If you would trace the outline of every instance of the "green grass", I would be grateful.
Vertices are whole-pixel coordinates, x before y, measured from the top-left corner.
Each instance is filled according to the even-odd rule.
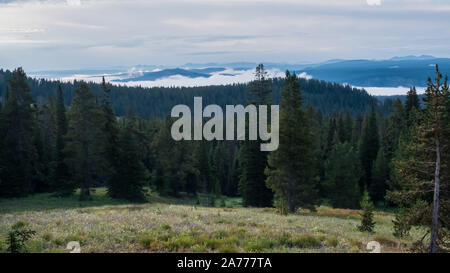
[[[24,213],[30,211],[37,211],[62,210],[80,208],[97,207],[99,206],[124,204],[128,202],[122,200],[112,199],[106,195],[106,188],[97,188],[92,192],[92,196],[91,200],[81,201],[79,199],[79,190],[73,195],[69,197],[56,197],[49,193],[37,194],[22,198],[16,198],[4,199],[0,198],[0,214],[11,213]]]
[[[240,198],[230,198],[216,199],[215,207],[200,206],[196,198],[185,196],[178,198],[166,198],[153,194],[148,196],[148,203],[132,204],[122,200],[116,200],[107,198],[105,188],[95,189],[91,200],[80,202],[77,195],[65,198],[55,198],[48,194],[39,194],[25,198],[11,199],[0,199],[0,252],[6,252],[6,237],[8,232],[16,222],[24,222],[37,234],[25,244],[30,252],[68,252],[64,249],[69,241],[80,241],[82,252],[266,252],[369,252],[364,248],[368,241],[376,240],[380,242],[383,252],[400,252],[407,251],[406,247],[419,238],[421,234],[416,230],[412,230],[410,238],[400,239],[393,237],[392,215],[387,212],[375,212],[375,233],[362,233],[357,230],[359,222],[359,211],[336,209],[323,206],[318,208],[316,212],[303,211],[285,216],[279,215],[274,208],[242,208]]]

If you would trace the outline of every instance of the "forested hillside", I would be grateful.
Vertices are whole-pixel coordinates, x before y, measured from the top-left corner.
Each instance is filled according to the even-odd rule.
[[[396,209],[398,213],[394,222],[395,236],[406,237],[413,226],[425,228],[430,236],[428,251],[435,252],[448,247],[449,199],[450,96],[449,87],[436,66],[436,78],[429,81],[422,107],[414,87],[409,91],[404,103],[398,99],[389,101],[392,109],[388,115],[383,115],[375,100],[364,92],[339,85],[301,79],[287,71],[285,79],[269,79],[262,64],[255,69],[255,79],[247,85],[219,86],[195,88],[122,88],[106,84],[64,83],[31,80],[20,67],[12,73],[3,73],[4,98],[0,112],[0,197],[10,198],[45,192],[58,196],[70,196],[80,188],[80,200],[90,200],[93,187],[107,186],[109,197],[145,203],[148,197],[148,189],[161,195],[175,197],[187,195],[198,200],[197,204],[212,205],[219,196],[241,196],[244,206],[261,207],[275,206],[281,214],[294,213],[300,209],[315,210],[318,205],[324,204],[339,208],[362,208],[364,212],[360,231],[373,231],[373,202],[380,208]],[[205,104],[251,103],[255,105],[280,103],[279,134],[279,148],[271,152],[263,152],[258,148],[262,140],[222,141],[175,141],[171,135],[171,129],[174,119],[168,116],[171,106],[180,103],[192,104],[194,95],[201,95]],[[421,241],[417,249],[424,249]]]
[[[107,84],[111,92],[111,104],[117,116],[125,116],[132,107],[140,117],[147,118],[152,115],[160,117],[169,114],[174,105],[181,104],[192,106],[194,96],[202,96],[204,104],[216,104],[222,106],[227,105],[245,104],[249,100],[248,84],[240,84],[198,87],[159,87],[149,88],[120,86]],[[337,112],[348,112],[353,116],[362,115],[368,111],[374,101],[377,108],[385,114],[388,112],[388,107],[377,101],[365,91],[347,86],[315,80],[309,80],[300,78],[299,83],[304,95],[305,104],[310,104],[325,114],[331,114]],[[69,106],[75,94],[74,90],[82,83],[75,81],[71,83],[27,78],[27,82],[31,89],[31,95],[39,105],[44,103],[48,97],[55,96],[59,84],[62,89],[65,103]],[[285,84],[284,79],[278,78],[272,81],[272,99],[275,104],[279,103],[281,91]],[[7,84],[11,76],[11,71],[0,70],[0,96],[4,96]],[[95,97],[101,97],[103,92],[100,84],[87,83]]]

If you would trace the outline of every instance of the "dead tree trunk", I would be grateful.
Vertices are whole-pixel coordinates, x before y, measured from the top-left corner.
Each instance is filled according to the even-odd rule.
[[[439,137],[437,136],[435,137],[436,153],[436,159],[435,174],[434,178],[435,182],[433,202],[432,223],[430,241],[430,245],[428,251],[430,253],[434,253],[438,251],[437,239],[438,235],[439,219],[439,197],[440,177],[439,179],[440,171],[440,148]]]

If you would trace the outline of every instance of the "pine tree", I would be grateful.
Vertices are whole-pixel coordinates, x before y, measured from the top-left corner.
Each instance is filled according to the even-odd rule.
[[[190,194],[194,189],[190,188],[196,186],[199,174],[197,170],[198,168],[196,161],[209,169],[209,152],[202,153],[200,158],[198,157],[191,142],[185,141],[181,141],[177,142],[171,138],[171,127],[173,120],[168,116],[163,121],[160,128],[156,134],[151,145],[155,153],[156,161],[152,176],[153,183],[160,194],[178,197],[181,191],[185,191],[188,183]],[[211,179],[202,178],[205,180],[199,182],[204,183],[205,191],[209,190],[213,187],[208,187],[208,183],[212,182]]]
[[[409,231],[411,230],[411,226],[408,222],[408,209],[402,207],[398,209],[394,219],[393,220],[394,230],[393,234],[394,236],[399,238],[403,238],[409,235]]]
[[[286,75],[286,85],[282,92],[282,96],[280,104],[279,148],[269,154],[268,164],[268,168],[266,168],[267,184],[275,193],[276,203],[282,212],[293,212],[299,207],[313,209],[317,202],[317,182],[315,176],[313,142],[309,126],[306,121],[304,110],[301,108],[302,102],[301,92],[299,88],[298,79],[294,72],[292,76],[287,70]]]
[[[66,156],[64,150],[66,145],[66,141],[65,136],[67,133],[68,127],[66,115],[66,111],[65,107],[63,94],[62,89],[60,84],[57,91],[56,106],[56,143],[54,167],[53,176],[53,190],[57,195],[62,196],[72,195],[77,185],[74,180],[70,179],[69,172],[69,168],[65,161]]]
[[[325,195],[330,201],[333,207],[346,208],[356,208],[359,206],[360,190],[358,185],[361,174],[361,169],[357,152],[355,150],[349,142],[336,144],[331,151],[328,158],[325,163],[325,176],[323,184]]]
[[[389,179],[389,162],[386,157],[382,148],[380,148],[375,161],[372,168],[372,181],[369,190],[374,202],[384,201],[384,197],[386,192],[387,187],[387,183]]]
[[[419,98],[417,94],[416,89],[415,87],[412,87],[407,93],[405,105],[406,119],[408,125],[410,125],[410,121],[409,119],[411,111],[416,110],[418,110],[420,107],[420,103]]]
[[[122,166],[119,166],[120,162],[119,157],[121,152],[120,151],[121,148],[119,144],[119,131],[117,119],[111,104],[110,94],[111,90],[107,85],[104,76],[102,79],[103,101],[102,99],[101,108],[104,116],[102,126],[101,128],[103,132],[105,139],[105,159],[107,166],[107,172],[106,177],[108,189],[108,194],[112,197],[119,197],[124,195],[119,192],[121,189],[121,183],[125,183],[117,179],[112,179],[117,175],[116,172]],[[134,143],[125,143],[128,145],[134,145]],[[127,126],[131,126],[127,122]],[[114,183],[119,183],[118,185]],[[135,142],[138,140],[134,140]]]
[[[200,191],[205,194],[211,191],[212,189],[212,185],[210,185],[211,179],[212,181],[211,167],[209,163],[209,154],[208,143],[203,141],[196,143],[195,150],[195,155],[197,166],[198,171],[199,169],[199,177]]]
[[[265,184],[266,177],[264,171],[267,165],[267,152],[260,151],[261,140],[248,140],[243,143],[241,153],[241,175],[239,181],[239,191],[243,199],[244,206],[253,206],[258,207],[271,206],[272,204],[273,193]],[[271,101],[271,82],[268,78],[265,70],[263,64],[259,64],[255,70],[255,78],[249,85],[249,92],[253,99],[249,103],[257,106],[262,105],[269,105]]]
[[[37,121],[35,132],[33,139],[33,144],[36,148],[37,152],[37,165],[38,169],[33,184],[34,192],[49,192],[53,182],[53,163],[55,158],[56,140],[56,126],[54,103],[53,98],[49,98],[47,102],[41,105],[36,112],[36,123]]]
[[[387,160],[391,161],[398,146],[399,138],[402,133],[405,129],[406,124],[405,123],[406,118],[405,115],[405,111],[402,102],[397,98],[393,103],[392,110],[389,116],[387,127],[383,135],[381,143],[382,148]]]
[[[362,199],[360,205],[363,211],[361,215],[361,225],[357,228],[362,232],[373,232],[375,225],[375,223],[373,219],[373,210],[374,206],[370,199],[369,195],[367,191],[365,191]]]
[[[362,165],[364,171],[363,178],[361,181],[360,185],[360,189],[369,188],[372,180],[372,170],[373,164],[377,156],[377,153],[379,149],[379,138],[377,120],[373,104],[372,106],[372,110],[369,116],[367,116],[364,123],[360,147],[360,157]],[[372,196],[371,192],[368,193]]]
[[[70,109],[68,113],[68,123],[67,144],[65,148],[66,158],[66,164],[72,168],[70,174],[73,182],[81,187],[81,192],[80,199],[87,199],[90,195],[90,189],[104,172],[105,168],[104,152],[103,143],[104,145],[103,133],[101,130],[101,125],[103,121],[103,115],[101,110],[96,103],[93,95],[87,84],[81,83],[79,87],[75,90],[75,96],[72,101]]]
[[[395,158],[394,163],[399,190],[388,192],[389,199],[397,204],[406,208],[408,213],[406,222],[412,226],[424,226],[429,228],[430,242],[428,248],[428,252],[436,252],[443,248],[449,248],[449,214],[450,208],[449,195],[450,189],[449,176],[449,168],[443,167],[449,164],[450,119],[449,110],[449,89],[446,78],[442,83],[442,76],[436,65],[436,80],[434,84],[429,78],[425,99],[425,108],[419,114],[419,123],[411,127],[410,136],[407,143],[402,147],[404,150],[401,155]]]
[[[32,190],[32,183],[37,171],[37,153],[36,148],[33,143],[36,127],[36,122],[34,113],[36,109],[30,93],[30,88],[26,80],[26,75],[22,68],[18,68],[13,72],[9,81],[10,88],[3,111],[0,133],[2,138],[1,145],[0,166],[2,166],[0,176],[0,196],[14,197],[28,195]]]
[[[139,145],[139,133],[136,124],[135,117],[131,114],[129,114],[125,122],[125,126],[121,131],[117,144],[120,149],[115,157],[117,161],[116,168],[109,187],[108,189],[110,194],[114,193],[113,197],[120,198],[132,201],[145,201],[144,186],[148,178],[148,174],[142,160],[141,149]]]

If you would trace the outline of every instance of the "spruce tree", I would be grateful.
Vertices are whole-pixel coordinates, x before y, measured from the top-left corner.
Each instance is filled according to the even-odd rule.
[[[406,120],[408,125],[410,125],[410,121],[409,119],[411,111],[416,110],[418,110],[420,107],[420,103],[419,98],[417,94],[416,89],[415,87],[412,87],[407,93],[405,104]]]
[[[443,249],[449,249],[449,218],[450,204],[449,200],[450,184],[450,175],[448,166],[449,160],[450,121],[449,108],[449,88],[446,77],[442,82],[442,76],[436,65],[436,78],[435,83],[429,78],[425,98],[425,108],[419,112],[419,122],[411,127],[410,136],[402,147],[404,151],[394,159],[395,173],[398,180],[398,190],[388,192],[388,199],[407,210],[407,218],[405,222],[412,226],[423,226],[428,228],[429,239],[428,252],[437,252]]]
[[[72,101],[70,109],[68,113],[68,123],[67,144],[65,148],[66,158],[66,164],[71,167],[70,175],[74,182],[81,187],[81,192],[80,199],[85,199],[90,198],[90,189],[99,179],[104,173],[106,167],[104,157],[104,137],[101,127],[103,120],[103,116],[102,111],[96,103],[94,96],[86,83],[81,83],[79,87],[75,90],[75,96]]]
[[[9,81],[10,88],[6,102],[3,111],[1,126],[0,130],[1,144],[0,166],[3,166],[0,170],[0,196],[12,197],[25,196],[32,192],[32,182],[37,172],[37,152],[33,141],[36,131],[36,126],[35,113],[36,107],[32,99],[30,87],[27,83],[27,77],[22,68],[18,68],[13,72]]]
[[[151,146],[155,153],[155,167],[152,174],[152,179],[156,189],[161,195],[179,196],[180,192],[185,191],[188,185],[191,195],[196,189],[199,174],[197,164],[201,164],[209,170],[209,151],[202,152],[200,158],[194,149],[194,144],[188,141],[174,141],[171,135],[171,128],[173,121],[171,117],[167,116],[162,123],[152,142]],[[212,188],[208,183],[212,183],[211,179],[204,178],[200,183],[204,183],[205,191]]]
[[[212,179],[211,168],[209,161],[209,154],[208,143],[204,141],[196,142],[195,148],[195,152],[194,150],[197,166],[198,171],[199,169],[199,181],[200,191],[205,194],[212,190],[212,186],[210,183]]]
[[[121,164],[119,158],[120,155],[119,134],[118,122],[113,109],[111,105],[111,100],[110,95],[111,89],[107,86],[104,76],[102,80],[103,99],[101,103],[101,108],[103,112],[103,121],[101,129],[102,129],[105,139],[104,147],[105,153],[105,159],[107,166],[107,172],[106,177],[108,189],[108,194],[112,197],[118,197],[123,196],[120,192],[121,187],[120,183],[124,183],[124,182],[113,178],[117,175],[116,173]],[[129,121],[126,125],[130,127]],[[133,145],[134,143],[128,144]]]
[[[264,171],[267,165],[267,152],[260,151],[261,140],[248,140],[243,143],[241,153],[241,175],[239,181],[239,191],[243,199],[244,206],[253,206],[257,207],[272,206],[273,192],[267,187],[265,182],[266,178]],[[271,102],[271,81],[268,77],[263,65],[264,64],[259,64],[255,70],[255,79],[249,83],[249,92],[252,97],[248,104],[253,104],[257,106],[262,105],[269,105]]]
[[[404,108],[402,102],[397,98],[393,103],[392,110],[389,116],[388,123],[385,131],[382,138],[381,145],[382,148],[387,160],[389,161],[393,158],[394,154],[397,149],[399,138],[405,128],[406,124],[405,119],[406,121],[406,116]]]
[[[360,196],[359,181],[361,174],[361,169],[357,152],[355,150],[349,142],[336,144],[330,152],[329,156],[325,163],[325,176],[323,184],[325,195],[330,201],[333,207],[346,208],[358,208]]]
[[[359,231],[364,232],[373,232],[375,225],[375,223],[373,219],[373,212],[374,206],[367,191],[365,191],[362,198],[360,205],[362,209],[361,219],[361,223],[358,227]]]
[[[372,170],[373,164],[377,156],[379,148],[379,136],[378,129],[377,120],[374,108],[374,105],[372,105],[372,110],[370,114],[366,118],[364,123],[363,128],[360,147],[360,158],[364,172],[363,177],[360,184],[360,189],[369,188],[372,180]],[[371,192],[368,193],[372,196]]]
[[[56,105],[56,135],[55,156],[53,176],[53,190],[56,195],[63,196],[72,195],[77,185],[73,179],[70,179],[69,173],[69,169],[65,160],[66,156],[64,150],[66,145],[66,141],[65,137],[67,133],[68,127],[65,107],[63,94],[62,89],[60,84],[57,91]]]
[[[380,148],[375,161],[372,168],[372,179],[370,187],[370,191],[374,202],[384,201],[384,199],[387,187],[387,183],[389,179],[389,163],[382,148]]]
[[[148,174],[142,160],[141,148],[139,144],[139,135],[138,128],[136,126],[135,117],[131,114],[129,114],[125,122],[125,126],[121,131],[117,144],[120,149],[115,157],[117,161],[116,168],[109,187],[109,194],[116,198],[120,198],[132,201],[145,201],[144,186],[148,178]]]
[[[297,76],[286,71],[286,84],[283,90],[280,105],[279,148],[269,154],[268,165],[266,169],[267,181],[267,185],[275,192],[276,204],[280,209],[284,213],[288,211],[293,212],[299,207],[313,209],[317,203],[317,181],[315,176],[313,143],[312,136],[309,126],[306,121],[305,112],[302,108],[302,98]]]

